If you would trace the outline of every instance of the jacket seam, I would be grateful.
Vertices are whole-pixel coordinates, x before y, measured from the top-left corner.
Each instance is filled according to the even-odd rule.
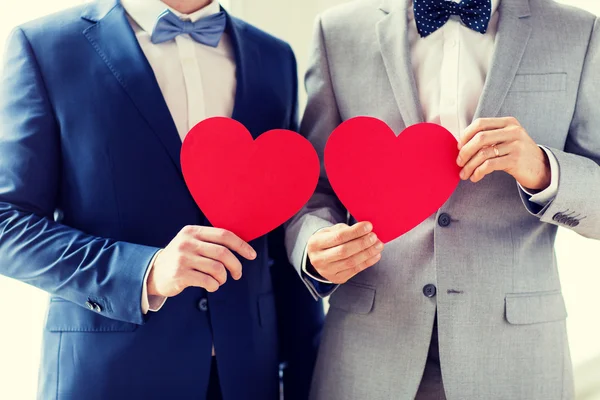
[[[58,352],[57,360],[56,373],[56,400],[60,399],[59,398],[59,387],[60,377],[59,379],[60,373],[60,360],[61,356],[62,340],[62,333],[61,331],[59,335]]]

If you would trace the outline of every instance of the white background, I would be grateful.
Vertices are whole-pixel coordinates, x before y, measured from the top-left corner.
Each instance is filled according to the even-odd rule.
[[[569,314],[568,325],[579,396],[579,400],[600,400],[600,392],[595,395],[586,394],[596,383],[600,384],[600,321],[598,289],[600,285],[600,243],[581,238],[571,232],[561,231],[556,248],[561,272],[564,293]],[[42,329],[46,310],[46,295],[38,290],[0,276],[0,400],[26,400],[35,398]],[[316,14],[328,7],[347,1],[345,0],[229,0],[220,2],[234,14],[286,40],[294,47],[298,59],[300,75],[305,70],[312,30],[312,24]],[[0,47],[4,47],[4,42],[12,27],[18,24],[64,8],[79,4],[82,0],[46,0],[20,1],[0,0]],[[579,6],[600,15],[600,3],[596,0],[565,0],[561,2]],[[301,92],[301,101],[305,102],[305,94]]]

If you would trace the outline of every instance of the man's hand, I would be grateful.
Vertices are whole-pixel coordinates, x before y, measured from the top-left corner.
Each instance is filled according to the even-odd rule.
[[[475,121],[465,130],[459,143],[460,152],[456,163],[463,168],[460,175],[461,179],[477,182],[487,175],[494,171],[504,171],[513,176],[522,187],[532,190],[542,190],[548,187],[551,181],[551,175],[549,161],[546,154],[533,140],[514,117],[501,118],[479,119]]]
[[[168,297],[172,297],[179,294],[187,287],[200,287],[214,293],[227,279],[227,269],[236,281],[242,277],[242,264],[232,252],[232,250],[249,260],[255,259],[257,255],[252,247],[234,234],[226,230],[209,227],[193,226],[186,226],[178,234],[157,257],[148,278],[147,288],[149,295]]]
[[[372,224],[367,222],[360,222],[350,227],[344,223],[320,230],[309,239],[307,249],[309,260],[318,273],[330,282],[341,285],[360,272],[372,266],[380,260],[384,245],[372,231]]]

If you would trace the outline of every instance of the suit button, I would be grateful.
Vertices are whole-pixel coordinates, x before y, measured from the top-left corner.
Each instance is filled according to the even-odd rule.
[[[568,225],[568,224],[571,219],[568,217],[563,215],[558,221],[559,223],[564,225]]]
[[[570,226],[574,228],[575,227],[576,227],[581,223],[577,220],[573,220],[572,224]]]
[[[203,312],[209,311],[208,310],[208,300],[205,298],[203,298],[199,300],[198,305],[198,309]]]
[[[441,213],[438,219],[438,224],[442,227],[448,227],[451,223],[451,219],[450,215],[446,213]]]
[[[87,300],[85,304],[87,308],[91,310],[99,313],[103,311],[102,310],[101,306],[97,303],[90,300]]]
[[[574,222],[574,218],[570,217],[567,217],[566,219],[565,217],[564,224],[568,226],[572,226],[573,222]]]
[[[54,213],[54,218],[55,222],[60,223],[63,221],[64,215],[63,211],[59,209],[56,209]]]
[[[436,286],[432,284],[428,284],[424,286],[423,291],[424,295],[429,298],[433,298],[436,295],[437,291]]]
[[[556,213],[553,217],[552,219],[556,222],[559,222],[560,220],[563,216],[563,214],[561,213]]]

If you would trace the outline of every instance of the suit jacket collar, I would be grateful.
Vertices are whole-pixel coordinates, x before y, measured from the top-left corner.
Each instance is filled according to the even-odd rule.
[[[381,53],[390,83],[405,126],[409,126],[424,121],[413,70],[408,37],[408,9],[412,4],[412,0],[383,0],[378,7],[385,14],[377,22],[377,34]],[[474,117],[496,117],[512,84],[525,51],[531,33],[529,0],[502,0],[498,9],[500,17],[493,59],[479,104]]]
[[[390,13],[395,10],[397,9],[400,11],[405,10],[408,8],[409,4],[409,0],[382,0],[380,4],[379,5],[379,9],[385,13]]]
[[[407,10],[408,0],[400,0],[396,2],[389,0],[384,0],[383,6],[384,15],[377,23],[377,36],[384,65],[396,102],[404,123],[407,127],[424,121],[421,104],[418,95],[415,76],[413,72],[408,33],[408,15]]]
[[[181,140],[152,69],[141,49],[129,22],[125,11],[118,0],[98,0],[88,5],[81,17],[93,23],[82,32],[98,54],[98,62],[104,62],[153,132],[163,145],[178,171],[181,170],[180,162]],[[236,60],[237,89],[233,114],[233,118],[243,123],[252,114],[247,111],[252,105],[253,92],[249,78],[258,67],[257,46],[250,40],[245,38],[245,24],[227,15],[227,31],[232,39]]]
[[[94,23],[101,20],[119,3],[118,0],[99,0],[92,2],[88,3],[82,14],[82,18]]]
[[[236,86],[235,101],[232,118],[245,125],[254,137],[263,132],[257,132],[252,129],[253,111],[256,107],[256,98],[261,94],[261,82],[258,78],[258,74],[261,69],[261,56],[260,45],[248,31],[246,23],[227,14],[227,25],[226,30],[230,36],[235,53],[236,67]]]
[[[498,116],[505,99],[515,78],[530,37],[532,28],[531,24],[529,0],[503,0],[499,8],[499,17],[498,30],[495,41],[495,47],[491,64],[480,100],[474,118],[485,117],[492,118]]]
[[[176,128],[152,69],[141,49],[129,22],[126,12],[117,0],[98,0],[90,5],[81,17],[94,23],[82,32],[99,55],[98,61],[103,61],[151,129],[166,149],[176,168],[180,170],[179,156],[181,144]]]

